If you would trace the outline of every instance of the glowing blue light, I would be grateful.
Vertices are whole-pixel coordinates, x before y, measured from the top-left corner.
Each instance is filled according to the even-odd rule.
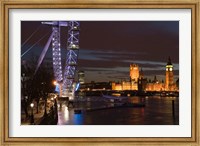
[[[75,92],[76,91],[79,89],[80,85],[80,84],[79,82],[76,86]]]
[[[74,124],[77,125],[82,125],[83,123],[83,115],[81,114],[74,114]]]
[[[60,92],[59,85],[60,84],[56,84],[55,91],[59,93]]]

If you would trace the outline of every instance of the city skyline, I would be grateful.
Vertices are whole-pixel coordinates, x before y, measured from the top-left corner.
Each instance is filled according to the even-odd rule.
[[[81,21],[80,32],[80,48],[78,62],[78,70],[82,70],[85,71],[85,78],[86,82],[97,81],[119,81],[124,78],[129,78],[129,67],[131,63],[138,64],[140,68],[142,68],[144,72],[144,76],[152,79],[156,75],[158,79],[165,80],[165,66],[170,55],[174,67],[175,80],[178,78],[179,70],[179,21]],[[30,59],[32,53],[39,56],[50,34],[51,30],[51,26],[43,26],[40,21],[35,22],[31,21],[21,21],[21,41],[22,47],[21,54],[31,47],[36,42],[43,37],[45,37],[29,51],[22,59],[23,60]],[[67,41],[67,29],[63,27],[61,30],[61,44],[63,63],[65,62]],[[52,60],[51,53],[51,49],[49,49],[43,62]],[[22,44],[30,37],[33,32],[35,32],[32,38],[26,42],[26,46]]]

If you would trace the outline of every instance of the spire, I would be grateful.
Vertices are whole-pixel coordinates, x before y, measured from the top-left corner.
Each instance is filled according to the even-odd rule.
[[[170,55],[168,59],[167,65],[172,65]]]
[[[154,82],[158,81],[157,80],[157,77],[155,75],[154,77]]]

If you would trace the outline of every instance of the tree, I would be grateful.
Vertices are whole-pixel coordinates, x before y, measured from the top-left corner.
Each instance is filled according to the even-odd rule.
[[[22,87],[21,85],[21,90],[22,96],[21,94],[21,99],[22,105],[21,103],[22,108],[22,110],[23,108],[26,115],[26,119],[28,116],[28,108],[30,101],[30,90],[29,90],[31,78],[30,77],[30,69],[26,66],[23,64],[22,63],[21,72],[21,81],[22,81],[21,83]]]
[[[49,93],[53,91],[53,87],[52,83],[53,77],[53,69],[52,69],[43,62],[43,63],[40,67],[36,74],[34,73],[36,68],[37,61],[37,59],[33,54],[32,59],[31,59],[27,62],[26,67],[22,67],[23,72],[28,72],[28,75],[29,77],[27,81],[27,87],[26,87],[28,98],[29,96],[29,103],[35,101],[36,101],[37,105],[37,114],[39,111],[39,103],[41,96],[43,100],[44,100],[45,104],[45,114],[46,112],[46,105],[48,94]],[[26,104],[24,109],[28,109],[27,108],[29,104]],[[26,110],[25,114],[27,112]]]
[[[46,114],[46,109],[47,103],[48,93],[51,93],[53,90],[53,83],[52,85],[53,78],[52,74],[44,64],[43,66],[41,66],[37,73],[35,75],[33,79],[33,83],[32,88],[33,86],[33,92],[32,94],[33,98],[37,103],[37,113],[39,109],[39,103],[41,96],[44,101],[45,105],[45,116]]]

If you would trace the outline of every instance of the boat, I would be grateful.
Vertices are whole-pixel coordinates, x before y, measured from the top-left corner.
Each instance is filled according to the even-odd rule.
[[[122,102],[120,101],[124,100],[129,98],[125,96],[118,96],[120,97],[115,96],[107,95],[102,94],[102,98],[103,96],[106,100],[107,99],[111,102]]]

